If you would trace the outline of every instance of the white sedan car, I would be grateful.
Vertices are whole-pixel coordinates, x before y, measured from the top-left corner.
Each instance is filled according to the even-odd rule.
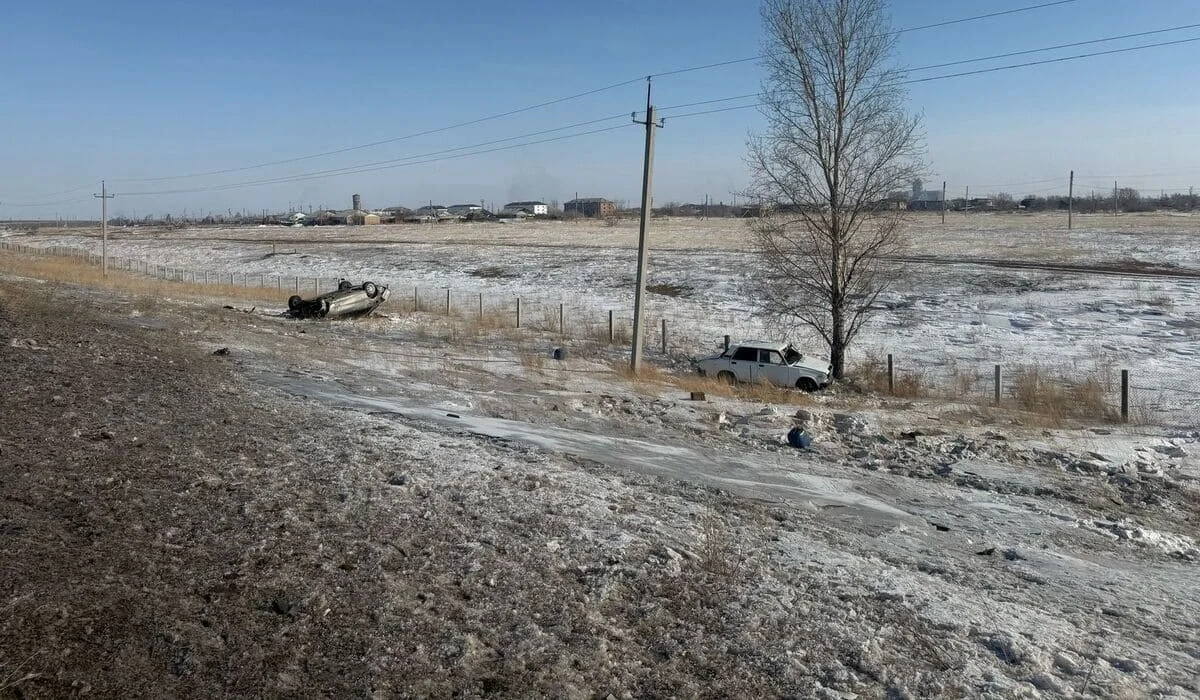
[[[806,391],[814,391],[830,384],[832,368],[827,359],[806,356],[787,343],[768,341],[747,341],[730,347],[723,353],[700,360],[695,364],[701,376],[714,376],[729,383],[744,382],[765,382],[782,387],[794,387]]]

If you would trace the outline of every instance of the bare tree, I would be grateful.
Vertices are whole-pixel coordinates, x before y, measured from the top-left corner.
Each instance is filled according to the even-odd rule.
[[[764,133],[750,137],[748,158],[753,174],[750,196],[769,207],[771,214],[753,224],[760,263],[751,278],[759,313],[787,327],[810,326],[828,343],[834,378],[843,378],[846,353],[895,271],[889,258],[899,250],[902,211],[888,199],[898,190],[906,190],[919,171],[919,119],[905,113],[901,74],[889,65],[894,51],[894,35],[890,33],[883,0],[765,0],[761,14],[765,25],[763,111],[768,123]]]

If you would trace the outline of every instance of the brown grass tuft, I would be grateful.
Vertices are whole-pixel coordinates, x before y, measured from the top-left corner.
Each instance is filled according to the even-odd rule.
[[[100,267],[80,259],[65,257],[30,257],[8,255],[0,257],[0,270],[16,275],[65,284],[75,284],[116,291],[140,298],[140,303],[153,302],[153,298],[202,297],[215,297],[237,300],[283,302],[292,294],[292,290],[269,287],[254,287],[226,284],[205,284],[157,279],[109,267],[108,275],[104,276]]]
[[[1019,369],[1011,376],[1009,393],[1016,408],[1045,418],[1053,425],[1057,425],[1068,419],[1114,419],[1114,409],[1107,404],[1103,385],[1099,377],[1088,375],[1078,378],[1069,378],[1053,374],[1036,366],[1027,366]]]
[[[677,374],[665,372],[653,366],[644,366],[638,374],[633,373],[626,361],[609,364],[616,375],[630,382],[636,390],[646,393],[657,393],[666,388],[673,388],[683,393],[702,392],[709,396],[719,397],[757,403],[796,405],[808,405],[814,402],[811,395],[797,389],[777,387],[767,383],[749,383],[729,384],[722,380],[696,374]]]

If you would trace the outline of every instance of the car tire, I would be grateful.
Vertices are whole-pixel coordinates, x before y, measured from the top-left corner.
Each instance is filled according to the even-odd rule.
[[[303,302],[302,296],[296,295],[291,295],[288,300],[288,307],[292,312],[299,310]]]
[[[345,291],[350,289],[354,286],[350,281],[346,280],[340,280],[338,284],[338,291]]]
[[[718,380],[730,386],[736,385],[737,381],[736,377],[731,371],[720,371],[717,376]]]
[[[801,390],[810,393],[817,391],[819,387],[814,379],[807,377],[803,377],[797,380],[796,387]]]
[[[373,299],[377,296],[378,292],[378,287],[372,282],[368,281],[363,283],[362,288],[368,297]]]

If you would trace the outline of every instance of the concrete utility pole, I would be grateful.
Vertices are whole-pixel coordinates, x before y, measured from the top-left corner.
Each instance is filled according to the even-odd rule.
[[[101,216],[102,238],[102,276],[107,276],[107,201],[116,195],[107,193],[106,186],[106,182],[102,179],[102,190],[100,194],[94,194],[93,197],[101,199],[102,212]]]
[[[644,124],[646,128],[642,197],[640,220],[638,263],[637,267],[631,360],[631,369],[635,375],[640,369],[643,340],[643,302],[645,294],[646,277],[646,269],[648,261],[647,236],[647,224],[650,213],[655,130],[663,126],[662,122],[655,122],[655,109],[651,103],[651,77],[647,76],[647,116],[644,122],[636,121],[636,111],[633,115],[633,123]]]
[[[1118,185],[1117,181],[1114,181],[1113,195],[1114,201],[1113,214],[1115,218],[1118,214]]]
[[[1071,230],[1072,226],[1073,212],[1073,187],[1074,173],[1072,169],[1070,172],[1069,181],[1068,208],[1068,230]]]

